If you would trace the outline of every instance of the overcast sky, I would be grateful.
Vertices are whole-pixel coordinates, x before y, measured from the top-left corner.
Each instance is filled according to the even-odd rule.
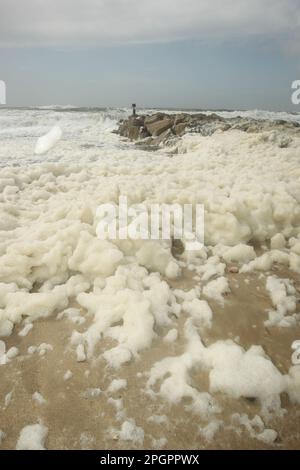
[[[300,0],[0,0],[0,79],[6,80],[8,105],[61,104],[119,106],[125,106],[136,100],[141,106],[159,106],[221,108],[259,108],[300,110],[291,104],[291,82],[300,78]]]

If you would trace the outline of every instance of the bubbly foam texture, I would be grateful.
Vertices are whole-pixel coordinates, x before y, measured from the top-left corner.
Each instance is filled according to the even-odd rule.
[[[213,300],[223,305],[230,290],[225,273],[226,264],[236,263],[241,271],[269,270],[274,262],[283,264],[300,273],[300,172],[299,168],[300,139],[295,137],[288,148],[280,148],[271,133],[249,134],[238,131],[218,132],[212,136],[186,135],[176,145],[177,154],[170,157],[162,149],[157,152],[142,151],[110,132],[116,127],[116,117],[101,112],[87,113],[48,109],[27,111],[1,110],[0,188],[0,337],[11,335],[15,324],[27,319],[29,325],[37,319],[60,313],[75,320],[71,342],[74,349],[74,361],[91,360],[100,353],[98,347],[103,337],[113,339],[115,346],[103,352],[103,357],[110,367],[117,368],[139,356],[145,348],[150,348],[157,335],[157,327],[167,327],[169,331],[164,343],[171,343],[177,339],[176,318],[184,313],[187,317],[184,329],[186,348],[181,356],[167,357],[153,366],[149,374],[148,391],[175,403],[186,397],[190,398],[194,412],[207,417],[221,410],[210,393],[204,393],[191,386],[190,372],[194,365],[209,371],[210,392],[223,392],[234,398],[243,396],[258,398],[264,407],[285,389],[296,402],[299,390],[299,375],[293,368],[288,376],[283,376],[272,363],[260,346],[246,350],[232,342],[221,341],[205,348],[200,335],[213,324],[213,311],[209,304]],[[205,205],[205,247],[197,253],[186,253],[181,259],[196,272],[201,283],[189,292],[172,289],[166,280],[180,275],[181,265],[172,255],[170,241],[101,240],[97,238],[95,217],[97,206],[107,202],[117,203],[120,194],[128,197],[128,203],[200,203]],[[269,319],[275,324],[286,320],[287,313],[294,313],[294,290],[286,281],[269,276],[267,286],[275,311]],[[35,141],[54,125],[60,125],[64,138],[44,156],[34,156]],[[21,433],[18,448],[42,447],[46,431],[40,424]],[[118,432],[121,439],[143,442],[143,431],[132,421],[126,421]],[[90,313],[92,321],[78,332],[75,326],[81,312],[68,310],[71,300]],[[270,244],[272,249],[259,256],[248,242]],[[274,433],[267,431],[259,437],[266,442],[274,440]],[[202,431],[208,437],[217,432],[218,424]],[[0,356],[8,360],[4,342],[0,342]],[[121,384],[116,381],[111,387],[111,392],[118,389]],[[24,327],[21,334],[27,334],[32,326]]]
[[[26,426],[21,430],[19,438],[16,446],[16,450],[45,450],[45,442],[48,432],[48,428],[41,424],[35,424]]]

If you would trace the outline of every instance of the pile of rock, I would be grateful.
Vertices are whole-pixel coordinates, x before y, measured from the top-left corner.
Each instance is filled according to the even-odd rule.
[[[123,136],[133,140],[143,139],[151,137],[155,138],[159,141],[164,141],[167,137],[174,136],[182,136],[187,130],[191,130],[201,122],[201,126],[214,122],[219,128],[224,119],[214,114],[207,116],[203,114],[195,114],[193,115],[185,113],[175,114],[168,114],[159,112],[152,115],[131,116],[127,119],[120,122],[118,133]]]
[[[157,146],[162,143],[166,144],[173,143],[176,138],[180,137],[187,132],[199,133],[204,136],[209,136],[218,130],[225,131],[232,129],[236,129],[247,132],[259,132],[275,130],[292,133],[299,133],[300,127],[298,123],[294,122],[279,121],[261,120],[239,117],[225,119],[213,113],[209,115],[200,113],[194,114],[182,113],[170,114],[158,112],[151,115],[146,115],[132,116],[125,120],[121,121],[117,133],[131,140],[140,141],[147,145]]]

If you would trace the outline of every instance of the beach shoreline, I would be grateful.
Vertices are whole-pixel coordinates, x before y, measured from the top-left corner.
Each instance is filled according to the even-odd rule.
[[[139,139],[146,124],[129,118],[121,123],[121,136],[116,133],[119,119],[105,113],[5,110],[0,116],[4,125],[1,136],[1,145],[0,309],[1,355],[0,412],[0,449],[14,449],[24,427],[39,424],[46,449],[297,449],[300,440],[299,414],[300,390],[299,367],[292,364],[292,343],[300,339],[299,308],[300,262],[299,123],[241,118],[228,122],[226,118],[201,116],[183,117],[152,113],[153,135]],[[202,203],[205,208],[205,246],[197,252],[174,253],[172,240],[100,240],[96,234],[96,211],[100,204],[118,204],[120,194],[126,196],[131,204],[171,204]],[[61,126],[61,137],[42,156],[34,153],[36,140],[54,126]],[[177,135],[171,130],[180,123],[186,125]]]

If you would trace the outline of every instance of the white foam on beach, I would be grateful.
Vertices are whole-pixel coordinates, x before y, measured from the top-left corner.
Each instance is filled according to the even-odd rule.
[[[142,428],[136,425],[135,420],[131,419],[129,420],[124,421],[119,432],[118,433],[119,439],[126,441],[130,441],[134,443],[135,444],[142,444],[144,439],[144,432]]]
[[[150,396],[159,396],[174,404],[179,403],[184,398],[189,398],[191,402],[188,408],[210,422],[221,410],[213,396],[216,393],[222,393],[236,399],[243,397],[259,400],[261,407],[261,413],[267,419],[274,414],[281,414],[281,403],[280,396],[282,392],[286,391],[292,401],[297,403],[300,395],[299,368],[291,367],[288,375],[283,375],[272,362],[261,346],[253,346],[246,350],[230,340],[218,341],[206,348],[202,342],[201,337],[195,325],[195,319],[189,318],[185,323],[184,329],[186,342],[185,352],[180,356],[170,356],[156,362],[149,372],[149,377],[147,385]],[[209,371],[209,393],[202,392],[192,385],[190,373],[194,369]]]
[[[278,325],[282,327],[287,327],[296,325],[297,321],[296,319],[296,315],[291,315],[295,312],[297,304],[295,295],[296,291],[294,287],[291,282],[287,279],[280,279],[275,276],[268,276],[266,284],[266,288],[270,295],[272,303],[276,310],[269,311],[269,319],[264,323],[267,325]]]
[[[41,424],[34,424],[32,425],[28,425],[23,428],[20,433],[16,446],[16,450],[45,450],[45,441],[48,434],[48,428]]]
[[[295,402],[300,391],[299,376],[293,368],[286,377],[280,373],[260,346],[245,349],[232,342],[221,341],[207,347],[202,343],[201,332],[212,326],[214,314],[209,302],[216,301],[223,305],[230,290],[225,272],[226,264],[239,263],[241,272],[268,271],[276,261],[300,273],[300,169],[300,138],[294,137],[288,148],[280,148],[270,133],[249,134],[238,131],[218,132],[212,136],[186,135],[176,145],[177,154],[170,157],[164,151],[148,152],[140,150],[111,132],[117,121],[100,113],[56,111],[52,110],[25,111],[25,120],[21,111],[1,111],[0,120],[2,124],[0,158],[0,336],[5,338],[25,319],[31,324],[36,320],[54,315],[81,318],[77,311],[70,311],[70,302],[75,302],[90,315],[88,325],[80,321],[80,330],[75,322],[71,341],[75,361],[84,362],[101,355],[110,367],[117,368],[139,357],[143,350],[151,347],[161,328],[166,342],[177,341],[177,318],[183,314],[187,316],[184,329],[186,345],[183,355],[167,357],[156,363],[150,371],[147,392],[160,396],[175,404],[188,397],[196,414],[209,418],[221,410],[211,394],[221,392],[234,398],[253,397],[260,399],[263,408],[267,409],[270,400],[286,391]],[[170,241],[99,240],[96,235],[96,210],[100,204],[110,202],[117,204],[120,193],[128,197],[129,203],[202,203],[205,208],[205,229],[206,247],[198,252],[185,254],[183,259],[201,279],[197,287],[188,292],[172,289],[166,280],[180,276],[181,267],[172,255]],[[282,320],[286,319],[286,313],[294,313],[294,293],[286,281],[268,277],[267,286],[274,307]],[[64,139],[40,158],[33,153],[36,137],[55,122],[62,128]],[[18,448],[43,448],[46,431],[40,424],[21,433]],[[118,434],[121,439],[142,443],[144,431],[132,421],[125,421]],[[190,374],[194,366],[207,370],[209,375],[209,393],[197,389],[191,385]],[[258,257],[252,244],[268,244],[272,240],[272,249]],[[6,351],[5,344],[0,343],[0,354],[4,364],[14,357]],[[45,354],[52,347],[45,344],[30,349],[29,353]],[[103,337],[113,340],[115,346],[104,351],[99,350]],[[269,432],[261,435],[263,442],[272,441],[275,434]],[[217,431],[217,426],[203,431],[208,437]],[[24,326],[21,335],[29,333],[29,326]],[[111,393],[121,384],[114,383]]]

